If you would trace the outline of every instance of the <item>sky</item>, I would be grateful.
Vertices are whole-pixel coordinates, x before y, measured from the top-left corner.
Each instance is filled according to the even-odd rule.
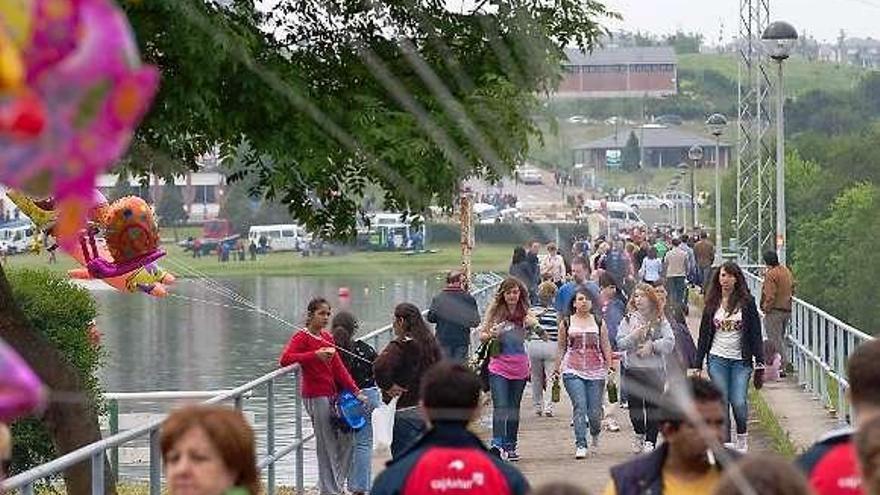
[[[674,33],[679,28],[686,32],[696,31],[704,34],[706,44],[717,44],[722,23],[725,43],[731,41],[738,29],[739,0],[603,0],[607,7],[623,15],[623,21],[610,23],[609,27],[632,31],[646,31],[656,34]],[[848,37],[872,37],[880,40],[880,0],[770,0],[770,20],[784,20],[793,25],[800,34],[804,32],[820,41],[835,42],[842,28]]]

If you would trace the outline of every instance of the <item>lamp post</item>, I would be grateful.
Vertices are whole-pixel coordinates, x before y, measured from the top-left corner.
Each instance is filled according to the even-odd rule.
[[[785,200],[784,147],[784,101],[783,62],[790,56],[791,50],[798,38],[797,32],[793,26],[785,22],[777,21],[769,25],[761,35],[769,55],[778,65],[778,80],[776,110],[777,118],[776,155],[776,244],[779,261],[782,265],[786,265],[786,222],[785,213],[786,209]]]
[[[690,173],[691,197],[692,228],[692,229],[696,229],[697,225],[696,201],[695,200],[696,192],[694,175],[697,164],[703,157],[703,149],[697,145],[693,145],[688,152],[688,156],[692,162]]]
[[[715,246],[716,244],[714,264],[719,266],[722,260],[721,253],[722,240],[721,223],[721,198],[720,175],[720,137],[723,133],[727,125],[727,121],[724,115],[716,112],[707,119],[706,124],[712,134],[715,138]]]

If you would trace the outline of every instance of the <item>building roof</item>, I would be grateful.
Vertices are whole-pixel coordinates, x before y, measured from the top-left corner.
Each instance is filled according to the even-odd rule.
[[[716,145],[714,139],[709,137],[683,130],[677,127],[652,126],[641,128],[622,127],[617,131],[616,140],[614,134],[594,141],[575,146],[574,150],[608,149],[623,148],[631,132],[635,132],[640,141],[641,148],[682,148],[697,145],[705,147]],[[727,148],[731,145],[722,141],[719,146]]]
[[[565,52],[568,59],[563,65],[589,66],[606,65],[628,65],[651,64],[676,64],[676,55],[674,49],[668,46],[660,46],[656,47],[598,48],[588,54],[576,48],[566,48]]]

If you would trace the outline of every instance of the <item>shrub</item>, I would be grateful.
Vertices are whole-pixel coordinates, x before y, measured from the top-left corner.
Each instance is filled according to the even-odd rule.
[[[95,302],[85,289],[78,287],[56,274],[43,270],[11,270],[6,273],[16,301],[35,330],[39,332],[59,350],[79,372],[88,396],[77,399],[65,397],[61,400],[89,400],[97,405],[99,412],[103,411],[100,387],[97,374],[105,356],[103,350],[90,339],[90,328],[97,313]],[[14,443],[12,464],[14,472],[20,472],[57,457],[50,435],[39,418],[24,418],[12,424]]]

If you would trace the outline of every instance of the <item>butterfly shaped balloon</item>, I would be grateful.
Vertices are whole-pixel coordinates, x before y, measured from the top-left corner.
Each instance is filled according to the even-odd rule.
[[[121,198],[110,204],[99,191],[93,190],[88,214],[89,226],[81,231],[77,243],[60,247],[82,266],[69,271],[68,276],[77,279],[99,279],[122,292],[140,292],[159,297],[167,296],[167,286],[175,282],[175,277],[157,265],[156,261],[166,254],[159,247],[158,227],[151,207],[141,198],[132,196]],[[58,218],[51,201],[37,202],[18,191],[9,190],[7,196],[42,232],[53,233]]]
[[[155,68],[142,65],[130,27],[122,11],[109,0],[1,0],[0,5],[0,183],[22,190],[32,197],[54,197],[58,217],[55,229],[56,238],[63,247],[75,244],[91,204],[96,177],[110,168],[126,149],[137,124],[147,110],[158,86],[158,73]]]

